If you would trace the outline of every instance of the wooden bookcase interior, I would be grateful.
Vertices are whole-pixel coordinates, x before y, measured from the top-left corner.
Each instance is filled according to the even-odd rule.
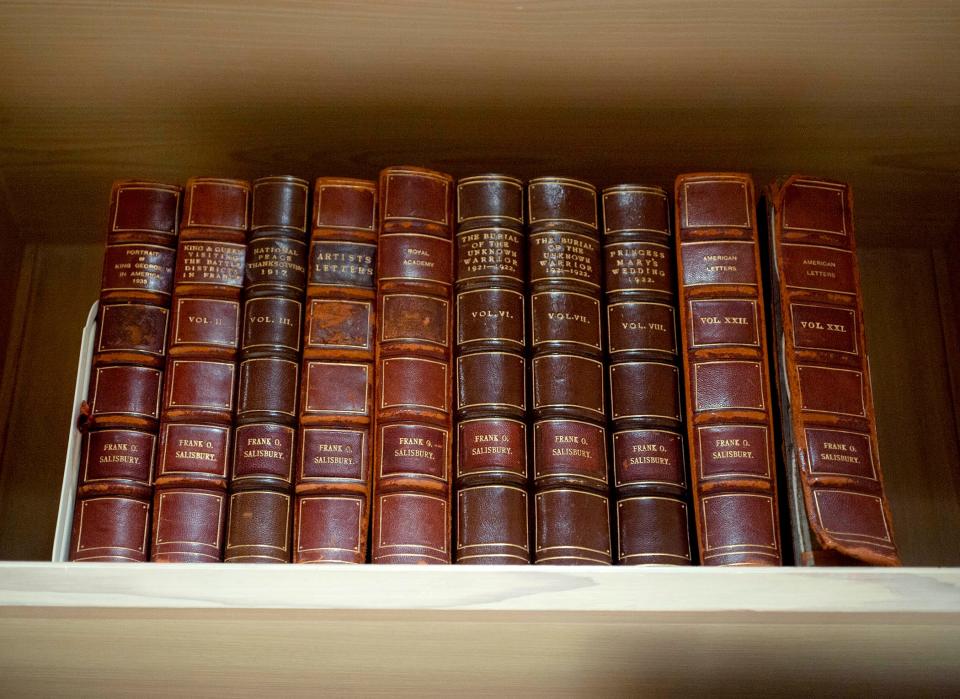
[[[80,332],[88,307],[97,295],[110,181],[121,176],[183,182],[194,173],[249,178],[269,174],[374,176],[384,164],[417,163],[462,175],[498,170],[524,178],[547,174],[570,175],[602,186],[629,181],[669,186],[678,172],[721,169],[749,171],[759,186],[794,171],[846,180],[852,185],[882,462],[903,560],[910,566],[960,566],[960,128],[960,5],[946,0],[866,7],[854,2],[768,0],[717,6],[711,2],[448,2],[280,3],[113,3],[96,0],[86,3],[6,4],[0,13],[0,265],[0,363],[0,560],[48,560],[55,519]],[[23,631],[36,640],[63,629],[75,641],[125,625],[131,638],[182,622],[185,635],[213,612],[114,610],[100,617],[82,611],[95,604],[79,596],[57,611],[48,595],[72,575],[69,568],[34,566],[38,613],[5,612],[0,618],[4,641]],[[433,653],[478,628],[481,648],[491,652],[496,627],[518,631],[517,643],[537,642],[562,605],[509,619],[472,607],[461,630],[420,608],[323,617],[355,642],[397,620],[408,625],[409,635],[436,633],[437,644],[414,644],[418,653]],[[619,620],[614,609],[565,618],[569,658],[599,638],[604,649],[635,640],[637,624],[653,624],[676,649],[699,619],[675,608]],[[931,649],[957,636],[957,605],[939,619],[887,617],[879,610],[846,615],[830,646],[873,636],[874,625],[903,624],[904,635]],[[280,636],[294,612],[265,613],[252,596],[228,634],[261,628]],[[771,641],[791,637],[792,612],[778,606],[777,617],[753,638]],[[903,577],[897,602],[925,595],[929,576]],[[854,660],[857,667],[878,667],[885,641],[877,639]],[[750,601],[734,593],[721,624],[741,628],[735,609],[750,609]],[[699,572],[687,578],[687,594],[710,594],[712,580]],[[857,613],[838,576],[834,580],[841,610]],[[441,687],[451,664],[432,662],[431,682]],[[0,582],[22,574],[15,564],[0,564]],[[830,623],[825,615],[809,606],[804,623]],[[31,604],[11,599],[9,586],[0,583],[0,604]],[[76,584],[97,585],[96,576],[82,574]],[[764,650],[760,640],[737,647]],[[617,669],[603,660],[607,678]]]

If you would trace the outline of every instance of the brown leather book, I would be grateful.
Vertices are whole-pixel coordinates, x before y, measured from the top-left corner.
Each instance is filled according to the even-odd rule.
[[[245,276],[236,415],[224,560],[228,562],[290,562],[294,462],[303,299],[306,280],[306,232],[308,211],[309,183],[294,176],[273,176],[253,181],[251,221]]]
[[[294,562],[327,562],[360,563],[366,562],[369,523],[371,431],[373,396],[373,366],[375,335],[375,284],[378,202],[376,181],[321,177],[315,182],[306,312],[294,518]]]
[[[456,288],[457,402],[456,559],[458,563],[491,564],[521,564],[530,562],[526,411],[525,246],[523,231],[523,182],[503,175],[480,175],[459,180],[457,185]]]
[[[531,312],[534,518],[534,562],[540,564],[608,564],[612,563],[608,467],[606,449],[606,408],[601,301],[601,262],[596,189],[590,184],[570,179],[546,176],[528,182],[529,270]]]
[[[865,338],[850,189],[844,183],[794,175],[780,185],[771,185],[767,195],[769,226],[774,347],[783,431],[783,451],[797,565],[900,565],[878,456],[875,418]]]
[[[667,193],[659,187],[620,185],[604,189],[602,195],[610,394],[611,398],[612,447],[618,562],[622,564],[666,564],[689,565],[692,561],[688,527],[688,490],[683,441],[679,359],[677,344],[675,275]]]
[[[756,203],[753,182],[749,175],[736,173],[698,173],[678,176],[675,185],[680,317],[685,377],[686,417],[697,534],[702,565],[781,565],[781,553],[775,477],[774,438],[758,241],[755,213]]]
[[[89,411],[81,452],[82,456],[69,559],[73,561],[147,561],[148,537],[163,368],[175,259],[177,228],[181,190],[178,186],[142,181],[120,181],[113,184],[102,275],[98,323],[88,401]]]
[[[250,187],[246,181],[199,177],[190,179],[186,185],[173,295],[170,339],[163,393],[158,464],[154,500],[152,560],[163,562],[214,562],[222,560],[228,473],[235,408],[234,395],[240,323],[240,299],[244,278]]]
[[[421,168],[400,166],[385,168],[380,175],[380,226],[377,287],[376,402],[373,525],[371,559],[374,563],[451,563],[451,440],[453,407],[452,322],[453,262],[452,257],[453,179],[450,175]]]

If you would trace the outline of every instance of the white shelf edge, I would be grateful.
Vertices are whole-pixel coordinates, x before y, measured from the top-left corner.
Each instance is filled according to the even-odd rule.
[[[0,567],[0,607],[99,608],[202,609],[288,609],[402,611],[500,611],[551,612],[702,613],[752,612],[767,614],[817,614],[938,615],[938,623],[960,623],[960,568],[717,569],[572,567],[416,566],[332,566],[201,564],[94,564],[1,562]]]

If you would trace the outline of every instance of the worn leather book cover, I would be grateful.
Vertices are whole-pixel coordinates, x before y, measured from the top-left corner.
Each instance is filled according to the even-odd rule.
[[[245,275],[238,381],[236,427],[234,432],[230,490],[224,560],[228,562],[290,562],[294,464],[303,301],[306,279],[306,236],[310,183],[292,176],[261,177],[253,182],[251,220]]]
[[[601,200],[604,231],[605,292],[609,366],[608,373],[611,408],[614,503],[617,561],[622,564],[692,564],[688,524],[688,479],[686,471],[676,318],[677,299],[668,194],[658,186],[620,185],[603,189]]]
[[[371,478],[371,425],[373,414],[373,367],[376,317],[375,276],[377,253],[378,194],[376,181],[327,177],[315,181],[304,332],[304,343],[294,518],[294,562],[364,563],[367,557]]]
[[[874,407],[864,330],[860,280],[853,223],[851,191],[845,183],[795,175],[769,188],[767,194],[771,270],[773,338],[783,431],[783,451],[797,565],[900,565],[878,455]]]
[[[380,222],[377,292],[376,392],[374,470],[371,559],[375,563],[451,563],[451,486],[453,391],[452,341],[453,261],[453,178],[446,174],[413,166],[388,167],[379,174]]]
[[[168,319],[173,282],[181,190],[179,186],[143,181],[117,181],[112,188],[88,406],[89,410],[81,451],[81,463],[71,540],[70,561],[146,561],[148,556],[150,514],[164,358],[168,335]]]
[[[675,185],[675,218],[681,331],[685,378],[685,398],[691,477],[700,560],[703,565],[781,565],[781,559],[770,380],[753,181],[749,175],[737,173],[697,173],[678,176]]]
[[[471,564],[522,564],[530,562],[526,408],[525,245],[523,226],[523,183],[515,178],[491,174],[463,178],[457,182],[456,288],[457,412],[456,520],[455,535],[456,562]]]
[[[532,447],[534,502],[534,562],[540,564],[610,564],[612,560],[606,425],[607,421],[601,299],[601,257],[596,189],[588,183],[560,177],[541,177],[528,182],[529,268],[531,321]]]
[[[235,412],[235,390],[241,315],[240,301],[244,278],[249,218],[250,184],[239,180],[199,177],[190,179],[186,185],[174,283],[169,347],[164,382],[157,471],[154,500],[152,560],[163,562],[214,562],[222,560],[231,441]]]

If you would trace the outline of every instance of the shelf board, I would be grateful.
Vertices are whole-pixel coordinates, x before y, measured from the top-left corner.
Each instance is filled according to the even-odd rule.
[[[583,612],[728,614],[732,613],[861,614],[889,615],[891,619],[913,615],[942,614],[960,619],[960,568],[844,568],[824,569],[786,568],[772,569],[729,568],[506,566],[329,566],[228,564],[95,564],[0,562],[0,606],[55,607],[266,609],[453,611]]]
[[[573,695],[709,689],[720,692],[815,691],[845,687],[854,692],[942,692],[960,688],[956,649],[960,644],[960,569],[724,569],[505,567],[150,565],[4,563],[0,565],[0,667],[6,688],[23,692],[121,694],[133,691],[245,696],[268,690],[298,693],[424,693],[474,690]]]

